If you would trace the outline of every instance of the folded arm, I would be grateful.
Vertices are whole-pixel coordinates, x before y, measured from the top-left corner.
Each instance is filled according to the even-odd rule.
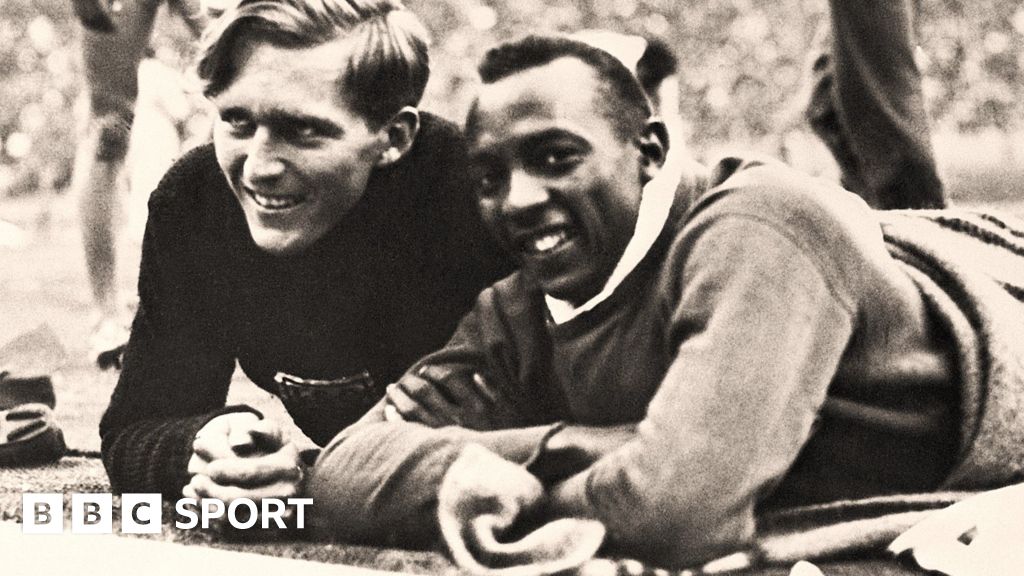
[[[683,566],[738,547],[753,534],[753,511],[759,495],[784,474],[806,441],[851,332],[851,314],[823,278],[817,266],[786,237],[757,221],[730,220],[715,224],[714,241],[696,235],[684,270],[681,296],[671,318],[679,348],[633,439],[549,490],[549,515],[597,518],[607,526],[612,544],[630,554],[666,565]]]
[[[595,428],[567,426],[531,404],[506,374],[514,371],[503,367],[502,351],[489,345],[480,324],[503,326],[507,323],[482,319],[481,305],[466,316],[445,348],[426,357],[389,389],[389,395],[356,424],[343,431],[323,451],[312,472],[307,488],[314,501],[313,520],[320,537],[352,541],[422,547],[437,537],[436,510],[438,489],[449,466],[467,444],[478,444],[512,462],[526,466],[536,476],[553,481],[572,475],[632,438],[634,426]],[[400,419],[386,413],[400,409]]]

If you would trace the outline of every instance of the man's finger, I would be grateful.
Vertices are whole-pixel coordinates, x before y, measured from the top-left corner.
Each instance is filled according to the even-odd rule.
[[[479,373],[473,373],[472,381],[476,388],[476,390],[480,396],[486,398],[489,403],[493,405],[499,403],[500,399],[498,391],[494,389],[492,389],[484,377]]]
[[[192,475],[199,474],[205,474],[209,462],[199,455],[200,454],[193,453],[188,463],[187,472]]]
[[[428,382],[432,385],[442,383],[453,375],[453,370],[445,366],[429,364],[423,364],[417,368],[414,375]]]
[[[491,403],[488,396],[481,394],[476,383],[472,380],[472,373],[465,371],[449,371],[443,379],[434,380],[432,387],[439,396],[445,399],[454,408],[457,413],[472,414],[477,414],[487,411]],[[432,377],[436,373],[431,373]]]
[[[184,498],[190,498],[194,500],[199,500],[200,497],[194,487],[190,484],[187,485],[182,488],[182,494]]]
[[[283,436],[283,430],[276,420],[268,419],[261,419],[254,423],[250,430],[251,435],[259,448],[268,451],[274,451],[279,449],[284,445]]]
[[[193,442],[193,452],[207,461],[212,461],[217,459],[235,457],[236,455],[234,451],[227,441],[227,435],[214,433],[197,436]]]
[[[213,498],[221,500],[226,506],[235,500],[243,498],[255,501],[267,498],[284,499],[297,496],[300,492],[300,486],[295,482],[284,481],[255,487],[245,487],[229,485],[223,485],[213,481],[210,477],[203,475],[196,475],[190,485],[194,487],[196,494],[201,498]]]
[[[384,405],[384,417],[386,422],[400,422],[405,420],[395,407],[389,402]]]
[[[404,391],[409,398],[432,413],[443,418],[452,414],[457,411],[457,405],[452,398],[446,395],[439,382],[421,368],[416,374],[405,374],[395,385]]]
[[[434,413],[444,413],[440,411],[433,411],[425,407],[412,398],[399,384],[393,384],[387,387],[387,400],[396,410],[401,416],[403,420],[414,422],[418,422],[431,427],[440,427],[452,422],[443,420]]]
[[[228,444],[231,448],[234,454],[241,455],[246,455],[251,454],[257,451],[256,442],[250,430],[242,428],[233,428],[229,433],[227,439]]]
[[[277,454],[244,458],[225,459],[212,462],[207,468],[207,475],[217,483],[251,487],[269,484],[281,481],[289,481],[298,482],[302,480],[303,472],[297,460],[297,454],[291,458]]]

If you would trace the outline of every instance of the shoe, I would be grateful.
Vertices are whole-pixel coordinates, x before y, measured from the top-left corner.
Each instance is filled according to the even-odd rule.
[[[55,407],[56,400],[53,387],[52,380],[49,376],[43,376],[23,378],[14,377],[6,372],[0,372],[0,410],[8,410],[20,405],[36,403],[44,405],[51,409]]]
[[[26,403],[7,410],[0,411],[0,467],[17,467],[46,464],[59,460],[67,450],[62,431],[54,421],[52,409],[47,405],[39,403]]]
[[[66,447],[62,431],[56,424],[53,413],[56,401],[51,374],[62,364],[65,356],[59,342],[47,326],[43,325],[33,331],[22,334],[0,348],[0,467],[35,465],[56,461],[65,453]]]

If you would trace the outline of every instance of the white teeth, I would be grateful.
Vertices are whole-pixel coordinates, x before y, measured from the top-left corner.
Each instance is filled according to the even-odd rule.
[[[533,247],[536,252],[545,252],[550,250],[561,244],[566,238],[564,230],[556,233],[546,234],[533,240]]]
[[[303,197],[288,196],[282,197],[275,197],[263,195],[250,191],[251,196],[257,204],[264,208],[273,209],[283,209],[290,208],[299,204],[303,201]]]

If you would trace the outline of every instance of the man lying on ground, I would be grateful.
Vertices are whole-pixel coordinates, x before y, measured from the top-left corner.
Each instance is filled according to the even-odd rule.
[[[320,456],[308,486],[317,528],[326,538],[420,546],[438,537],[438,494],[471,485],[488,520],[446,532],[449,545],[476,529],[512,527],[492,543],[506,542],[536,523],[562,517],[594,518],[604,525],[611,550],[666,566],[683,566],[744,546],[752,539],[756,513],[779,507],[951,486],[973,488],[1004,484],[1024,471],[1022,412],[1011,407],[1023,397],[1024,365],[1021,242],[1000,220],[960,220],[892,213],[888,225],[858,197],[771,161],[728,157],[678,190],[653,180],[664,158],[663,135],[631,73],[609,54],[569,38],[532,36],[491,49],[480,66],[483,84],[466,121],[471,163],[485,223],[523,265],[520,271],[483,292],[447,346],[416,363],[370,414],[335,438]],[[929,268],[923,264],[952,255],[952,248],[917,252],[898,227],[932,226],[952,234],[986,227],[977,256],[1013,278],[1002,287],[971,267]],[[970,314],[953,302],[952,293],[978,297]]]
[[[295,444],[282,437],[279,423],[264,419],[249,406],[224,406],[236,361],[255,384],[280,397],[300,428],[315,442],[324,443],[371,408],[383,395],[381,384],[394,381],[417,358],[443,344],[480,290],[510,270],[506,259],[481,225],[468,179],[464,140],[454,125],[416,109],[429,75],[426,33],[416,17],[394,0],[243,0],[213,23],[205,35],[197,73],[219,115],[212,144],[195,149],[171,169],[151,198],[140,276],[140,302],[120,379],[100,425],[103,458],[114,490],[219,498],[290,496],[298,490],[303,476]]]

